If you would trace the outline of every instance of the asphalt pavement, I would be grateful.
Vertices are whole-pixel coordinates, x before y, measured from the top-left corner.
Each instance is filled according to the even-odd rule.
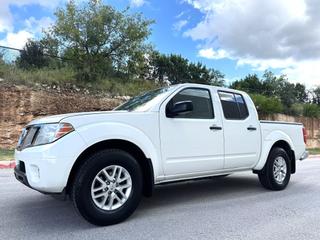
[[[0,239],[6,240],[17,239],[47,240],[52,239],[66,240],[79,239],[102,239],[106,240],[155,239],[238,239],[300,239],[320,239],[320,159],[309,159],[297,163],[297,173],[293,175],[290,183],[286,191],[274,192],[263,189],[260,185],[257,176],[249,172],[234,174],[224,178],[193,181],[164,185],[156,187],[153,197],[143,200],[134,214],[126,221],[117,225],[105,227],[97,227],[90,224],[77,215],[70,201],[61,201],[27,188],[14,179],[12,169],[6,169],[0,170]]]

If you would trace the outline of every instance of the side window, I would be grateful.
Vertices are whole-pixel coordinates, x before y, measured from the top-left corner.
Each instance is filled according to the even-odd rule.
[[[242,95],[238,94],[220,91],[219,90],[219,95],[223,110],[225,118],[228,119],[239,120],[247,118],[249,115],[247,107]]]
[[[219,92],[219,95],[223,110],[225,118],[228,119],[240,119],[240,115],[238,106],[234,94],[225,92]]]
[[[191,101],[193,105],[193,111],[180,115],[174,117],[177,118],[182,118],[203,119],[213,119],[214,115],[211,96],[209,91],[207,89],[193,88],[188,88],[181,91],[174,96],[169,102],[166,107],[168,108],[172,107],[175,103],[185,101]]]
[[[240,113],[240,118],[243,119],[247,118],[249,115],[249,113],[245,102],[242,95],[238,94],[235,94],[236,101],[237,101]]]

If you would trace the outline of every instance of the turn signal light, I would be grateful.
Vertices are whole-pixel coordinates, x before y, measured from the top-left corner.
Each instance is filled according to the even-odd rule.
[[[303,132],[303,136],[304,142],[306,145],[307,141],[307,132],[304,126],[302,130]]]
[[[55,135],[55,138],[58,139],[67,134],[73,131],[74,131],[74,129],[72,125],[68,123],[63,123],[59,125],[59,129],[57,131]]]

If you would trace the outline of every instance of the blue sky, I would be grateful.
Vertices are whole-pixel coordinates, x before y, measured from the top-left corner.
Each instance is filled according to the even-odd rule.
[[[303,82],[309,87],[320,84],[320,18],[318,12],[320,12],[320,4],[315,0],[271,0],[267,1],[259,0],[110,0],[104,0],[105,4],[110,4],[120,11],[130,5],[132,12],[142,12],[145,17],[156,21],[152,27],[153,31],[149,41],[162,53],[173,53],[180,54],[194,62],[199,61],[224,73],[228,81],[232,81],[253,73],[260,75],[268,68],[278,74],[286,74],[291,82]],[[41,34],[41,28],[47,28],[54,20],[54,9],[65,4],[66,0],[1,0],[2,4],[0,11],[0,45],[8,45],[14,47],[21,48],[28,38],[39,38]]]

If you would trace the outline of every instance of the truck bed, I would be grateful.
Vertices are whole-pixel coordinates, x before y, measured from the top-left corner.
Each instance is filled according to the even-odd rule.
[[[305,150],[305,146],[303,134],[303,124],[295,122],[272,121],[270,121],[266,120],[262,120],[260,121],[262,137],[262,141],[268,141],[270,137],[270,135],[276,135],[276,134],[281,132],[288,136],[288,141],[293,149],[295,153],[295,156],[297,160],[301,157]]]

